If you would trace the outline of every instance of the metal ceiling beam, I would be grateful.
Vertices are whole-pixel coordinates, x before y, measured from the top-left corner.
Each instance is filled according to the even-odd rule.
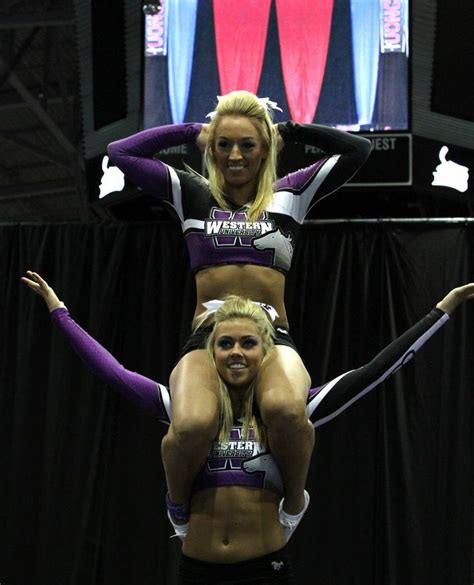
[[[24,139],[20,139],[8,132],[2,132],[0,135],[0,140],[9,142],[23,149],[27,150],[37,156],[59,166],[68,170],[72,175],[73,173],[72,169],[73,163],[68,158],[63,158],[58,155]]]
[[[75,146],[63,132],[56,122],[45,110],[31,92],[18,77],[14,71],[9,72],[7,81],[19,94],[28,105],[33,112],[41,121],[48,130],[56,139],[68,155],[83,169],[84,164]],[[0,55],[0,69],[3,73],[7,71],[8,66]]]
[[[74,26],[74,16],[71,10],[43,12],[35,12],[12,15],[6,15],[0,16],[0,29],[13,29],[39,27],[53,27]]]
[[[23,124],[21,120],[17,121],[16,126],[8,126],[4,128],[2,126],[3,121],[0,117],[0,139],[3,134],[7,134],[12,137],[16,137],[18,135],[26,135],[31,133],[44,132],[44,126],[38,122],[39,123],[29,123],[29,124],[25,121]]]
[[[19,49],[14,56],[7,65],[6,71],[4,71],[0,77],[0,87],[2,87],[7,80],[10,74],[15,68],[20,61],[23,55],[29,48],[32,42],[40,29],[35,27],[23,41]]]
[[[46,181],[42,182],[25,184],[17,186],[0,187],[0,203],[6,202],[8,200],[17,200],[41,196],[48,195],[54,195],[67,192],[74,193],[75,187],[72,181],[68,180],[57,180],[53,181]]]
[[[18,101],[18,93],[15,91],[3,91],[0,95],[0,111],[16,110],[20,110],[25,108],[29,108],[29,105],[23,101]],[[46,97],[45,103],[48,105],[55,105],[64,103],[64,98],[57,96],[53,97]],[[73,102],[78,97],[72,94],[70,94],[65,97],[69,102]],[[38,86],[38,89],[30,88],[31,93],[34,95],[40,92],[43,89]]]

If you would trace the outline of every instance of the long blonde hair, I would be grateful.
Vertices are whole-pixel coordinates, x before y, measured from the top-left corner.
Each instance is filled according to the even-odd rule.
[[[274,346],[274,329],[265,310],[251,300],[234,295],[228,295],[223,303],[212,316],[213,328],[207,339],[206,348],[215,367],[214,346],[217,326],[224,322],[237,319],[249,319],[256,324],[259,335],[261,335],[264,360],[269,356]],[[253,380],[246,391],[243,403],[243,421],[242,436],[245,441],[248,437],[249,430],[252,426],[256,439],[263,445],[267,444],[266,434],[263,422],[254,401],[255,380]],[[221,399],[220,420],[218,438],[220,442],[229,441],[234,420],[234,416],[229,391],[224,381],[219,375],[220,395]]]
[[[214,115],[209,125],[209,137],[205,153],[205,157],[209,175],[209,183],[212,195],[222,209],[229,209],[229,204],[225,197],[225,181],[222,173],[217,167],[213,151],[216,129],[221,119],[225,116],[245,116],[253,123],[268,152],[267,156],[262,161],[258,176],[258,182],[257,191],[248,211],[248,219],[255,222],[267,207],[273,196],[273,187],[276,180],[277,138],[271,117],[268,110],[258,97],[247,91],[240,90],[231,92],[220,98]]]

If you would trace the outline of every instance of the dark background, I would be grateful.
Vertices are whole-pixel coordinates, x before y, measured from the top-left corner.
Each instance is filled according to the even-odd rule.
[[[28,267],[39,271],[53,284],[79,323],[110,349],[125,366],[164,382],[175,362],[193,306],[194,286],[179,228],[168,220],[160,205],[129,185],[126,192],[97,203],[94,161],[109,141],[141,128],[141,12],[135,0],[4,0],[0,6],[0,466],[0,581],[2,585],[140,585],[174,583],[180,543],[172,539],[163,504],[165,488],[158,448],[165,429],[92,379],[54,331],[40,299],[22,287],[18,279]],[[429,185],[441,145],[450,146],[448,158],[473,168],[474,144],[472,136],[474,8],[460,0],[412,0],[412,56],[411,86],[413,138],[413,186],[346,188],[316,206],[309,221],[340,219],[338,224],[307,223],[303,228],[286,292],[293,333],[316,384],[365,361],[425,313],[452,287],[473,279],[472,188],[466,193]],[[402,372],[319,432],[309,483],[313,503],[291,544],[301,582],[328,585],[467,585],[474,580],[472,545],[472,338],[473,310],[467,304]],[[435,21],[433,61],[423,62],[426,48],[422,23],[433,15]],[[421,120],[418,91],[428,83],[430,124]],[[130,77],[131,56],[138,79]],[[86,135],[95,130],[93,149]],[[415,223],[397,223],[396,218],[408,218]],[[131,120],[122,126],[124,111]]]
[[[76,320],[129,368],[164,382],[175,362],[193,306],[194,291],[181,236],[176,224],[154,222],[106,225],[5,226],[0,228],[2,286],[0,290],[5,343],[0,350],[0,452],[4,481],[0,483],[0,519],[4,536],[0,554],[0,581],[6,585],[154,584],[175,583],[179,542],[171,536],[164,508],[165,484],[160,459],[160,441],[166,428],[138,411],[92,377],[51,326],[43,301],[18,282],[26,267],[34,267],[52,283]],[[301,584],[348,585],[363,583],[395,585],[467,585],[470,574],[472,465],[472,394],[473,372],[472,331],[473,306],[465,305],[404,370],[318,432],[308,485],[313,503],[290,544]],[[293,334],[316,385],[363,363],[431,309],[449,289],[472,278],[474,234],[471,225],[435,226],[356,225],[304,226],[288,282],[287,299]]]

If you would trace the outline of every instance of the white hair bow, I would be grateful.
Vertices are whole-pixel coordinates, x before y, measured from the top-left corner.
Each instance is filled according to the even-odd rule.
[[[209,315],[215,312],[223,305],[225,301],[214,299],[207,302],[202,303],[206,310],[208,315]],[[259,306],[267,312],[272,322],[274,322],[279,315],[275,308],[269,304],[252,301],[255,304]]]
[[[283,113],[283,110],[278,106],[277,102],[272,101],[269,97],[263,97],[261,98],[257,98],[260,103],[266,110],[270,115],[273,115],[273,111],[277,110]],[[217,114],[217,110],[213,110],[215,111],[209,112],[205,117],[208,118],[212,121]],[[218,103],[224,96],[217,96]]]

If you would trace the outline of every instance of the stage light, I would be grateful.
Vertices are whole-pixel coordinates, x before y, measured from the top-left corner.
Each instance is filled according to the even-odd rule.
[[[161,2],[155,2],[153,3],[147,3],[143,5],[143,10],[144,14],[151,15],[157,14],[157,13],[161,11],[162,7]]]

